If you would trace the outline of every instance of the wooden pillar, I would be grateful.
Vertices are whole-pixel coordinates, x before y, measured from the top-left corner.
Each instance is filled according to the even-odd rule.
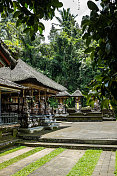
[[[67,97],[65,97],[65,104],[64,105],[65,109],[65,113],[67,113],[66,107]]]
[[[63,104],[62,98],[60,98],[60,104]]]
[[[31,89],[31,95],[33,99],[33,91],[35,90]]]
[[[0,92],[0,123],[2,123],[1,110],[1,89]]]
[[[20,93],[18,91],[18,114],[19,116],[19,112],[20,100],[19,95]]]
[[[39,102],[40,100],[40,89],[39,91]]]
[[[25,93],[23,89],[23,93],[22,91],[23,95],[22,106],[22,115],[23,115],[24,103],[24,99]]]
[[[38,115],[40,112],[40,89],[39,92],[38,99],[39,97],[38,102]]]
[[[46,115],[47,108],[47,104],[46,103],[47,99],[46,90],[45,92],[45,113]]]
[[[30,106],[31,110],[31,113],[33,113],[33,89],[31,89],[31,108]]]

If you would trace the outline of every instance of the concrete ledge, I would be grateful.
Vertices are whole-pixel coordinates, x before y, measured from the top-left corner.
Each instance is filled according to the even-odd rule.
[[[30,147],[40,147],[44,146],[42,147],[54,148],[58,148],[60,147],[70,149],[86,150],[87,149],[98,149],[107,150],[105,151],[113,150],[113,151],[117,150],[117,145],[104,145],[88,144],[67,144],[63,143],[65,144],[61,143],[46,143],[38,142],[36,143],[32,142],[34,143],[26,142],[18,142],[18,144]]]
[[[115,117],[111,117],[107,118],[103,117],[103,121],[116,121],[116,118]]]
[[[71,138],[67,139],[53,138],[44,138],[42,137],[37,141],[41,142],[52,143],[62,143],[77,144],[91,144],[106,145],[117,145],[117,139],[71,139],[73,138],[69,139]]]
[[[95,117],[87,116],[77,116],[79,117],[75,116],[68,116],[67,119],[67,121],[72,122],[99,122],[103,121],[102,117],[101,117],[96,116],[98,117],[94,116]]]
[[[18,139],[13,139],[15,140],[6,141],[2,141],[4,142],[0,143],[0,150],[2,150],[8,147],[12,146],[16,144],[16,142],[21,141]]]
[[[96,117],[94,116],[98,117],[102,117],[102,113],[100,112],[91,112],[85,113],[81,112],[78,112],[74,113],[70,113],[69,116],[82,117],[88,117],[86,116],[91,117]]]
[[[20,134],[31,134],[35,132],[38,132],[44,129],[44,127],[40,126],[36,127],[30,128],[20,128],[19,130]]]
[[[80,112],[76,113],[72,113],[67,116],[67,120],[73,122],[99,122],[103,121],[102,117],[102,113],[100,112],[91,112],[85,113]]]

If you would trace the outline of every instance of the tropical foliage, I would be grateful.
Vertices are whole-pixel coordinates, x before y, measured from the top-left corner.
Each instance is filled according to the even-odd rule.
[[[100,70],[92,67],[92,62],[89,54],[84,53],[84,50],[86,50],[85,40],[82,37],[82,30],[76,21],[76,16],[72,15],[69,9],[65,10],[63,7],[63,10],[59,10],[60,16],[55,18],[59,21],[57,24],[52,24],[49,36],[48,35],[49,43],[44,43],[44,38],[37,33],[34,41],[33,42],[29,32],[25,33],[23,32],[26,26],[27,25],[23,24],[16,28],[17,24],[17,20],[13,19],[13,15],[11,14],[6,18],[2,18],[0,25],[1,32],[0,36],[4,41],[9,46],[11,50],[17,52],[20,58],[21,58],[26,62],[45,74],[57,82],[68,88],[69,92],[74,92],[78,87],[82,91],[90,89],[86,87],[93,78],[100,73]],[[92,47],[96,45],[96,43],[92,43]]]
[[[101,75],[97,76],[95,80],[91,82],[90,87],[94,93],[97,98],[101,100],[103,106],[104,105],[108,106],[110,102],[113,106],[117,105],[117,42],[116,38],[117,34],[117,1],[105,0],[101,0],[100,6],[100,10],[94,2],[90,1],[88,1],[88,7],[90,10],[90,16],[87,16],[83,17],[82,24],[84,35],[83,39],[86,39],[86,43],[87,47],[85,51],[85,53],[90,53],[91,58],[93,62],[93,66],[99,68]],[[96,41],[95,45],[92,45],[92,41]],[[88,93],[89,99],[90,97]]]
[[[44,2],[43,4],[43,0],[38,0],[34,1],[26,0],[25,1],[21,0],[1,0],[0,3],[0,12],[2,15],[3,16],[7,17],[9,13],[13,13],[13,17],[16,18],[16,25],[17,27],[21,25],[21,24],[25,24],[25,27],[23,32],[28,33],[26,32],[30,32],[31,38],[33,41],[35,38],[36,33],[39,29],[41,35],[44,28],[45,28],[43,24],[40,20],[42,19],[47,20],[52,19],[55,15],[55,10],[61,7],[62,7],[63,3],[58,0],[44,0]]]

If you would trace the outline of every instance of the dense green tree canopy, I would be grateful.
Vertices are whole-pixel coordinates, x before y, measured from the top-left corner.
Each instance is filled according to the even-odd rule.
[[[62,11],[60,11],[60,16],[58,22],[60,26],[59,31],[57,25],[53,24],[51,28],[50,33],[48,37],[50,42],[47,44],[41,41],[45,39],[37,33],[34,41],[31,40],[29,33],[23,33],[24,27],[25,29],[25,24],[23,24],[16,29],[16,20],[13,19],[11,14],[6,18],[1,19],[0,29],[1,31],[0,35],[6,44],[13,50],[19,51],[19,57],[29,64],[45,74],[57,82],[67,87],[69,92],[73,93],[78,87],[82,91],[84,91],[89,82],[100,72],[95,68],[93,70],[91,60],[88,54],[85,54],[84,51],[86,48],[84,40],[82,38],[82,29],[80,29],[75,19],[75,16],[71,13],[69,9]]]
[[[11,13],[15,14],[12,16],[15,18],[17,18],[16,26],[18,26],[22,24],[22,23],[26,25],[24,32],[30,32],[30,34],[32,37],[33,40],[35,37],[36,32],[39,30],[41,35],[44,29],[44,25],[43,24],[40,20],[41,19],[47,20],[52,19],[55,15],[55,10],[61,7],[62,7],[63,3],[58,0],[21,0],[0,0],[0,12],[1,14],[6,16],[10,13]]]
[[[117,35],[117,1],[105,0],[101,0],[100,6],[100,10],[95,3],[91,1],[88,1],[88,7],[90,10],[90,16],[87,16],[83,17],[82,24],[84,35],[83,39],[86,39],[86,42],[87,48],[85,52],[87,53],[91,53],[91,58],[93,62],[94,67],[96,66],[101,70],[101,74],[91,83],[90,88],[95,91],[95,96],[96,96],[104,103],[104,101],[107,105],[109,103],[108,99],[112,103],[110,104],[117,105],[117,39],[116,41]],[[92,45],[92,41],[95,41],[95,45]]]
[[[98,74],[96,69],[93,70],[91,62],[91,60],[88,56],[88,55],[84,53],[85,48],[86,49],[84,41],[82,38],[82,31],[79,27],[75,20],[75,16],[71,13],[69,9],[65,10],[64,8],[63,11],[60,11],[60,16],[58,19],[58,24],[61,28],[57,30],[58,26],[55,24],[53,24],[51,30],[50,29],[49,39],[50,43],[48,44],[41,44],[40,47],[40,59],[37,59],[37,62],[40,68],[48,75],[53,79],[63,85],[67,87],[70,92],[74,92],[77,88],[79,88],[83,91],[87,85],[94,77],[94,76]]]

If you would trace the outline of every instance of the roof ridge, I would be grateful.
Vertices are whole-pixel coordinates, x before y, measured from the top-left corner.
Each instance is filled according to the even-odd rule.
[[[19,62],[25,65],[31,69],[32,70],[30,70],[32,74],[35,74],[33,73],[34,71],[36,75],[37,74],[41,74],[38,76],[42,75],[41,76],[46,78],[47,79],[48,79],[55,84],[59,85],[65,88],[65,87],[55,81],[48,77],[44,74],[39,71],[38,71],[33,67],[28,64],[22,60],[20,59],[18,59],[18,64]],[[20,68],[22,69],[21,65]],[[26,69],[25,72],[27,72]],[[32,76],[34,76],[35,79],[35,75]],[[41,81],[40,82],[43,84]],[[29,72],[28,71],[28,73],[29,73]]]

